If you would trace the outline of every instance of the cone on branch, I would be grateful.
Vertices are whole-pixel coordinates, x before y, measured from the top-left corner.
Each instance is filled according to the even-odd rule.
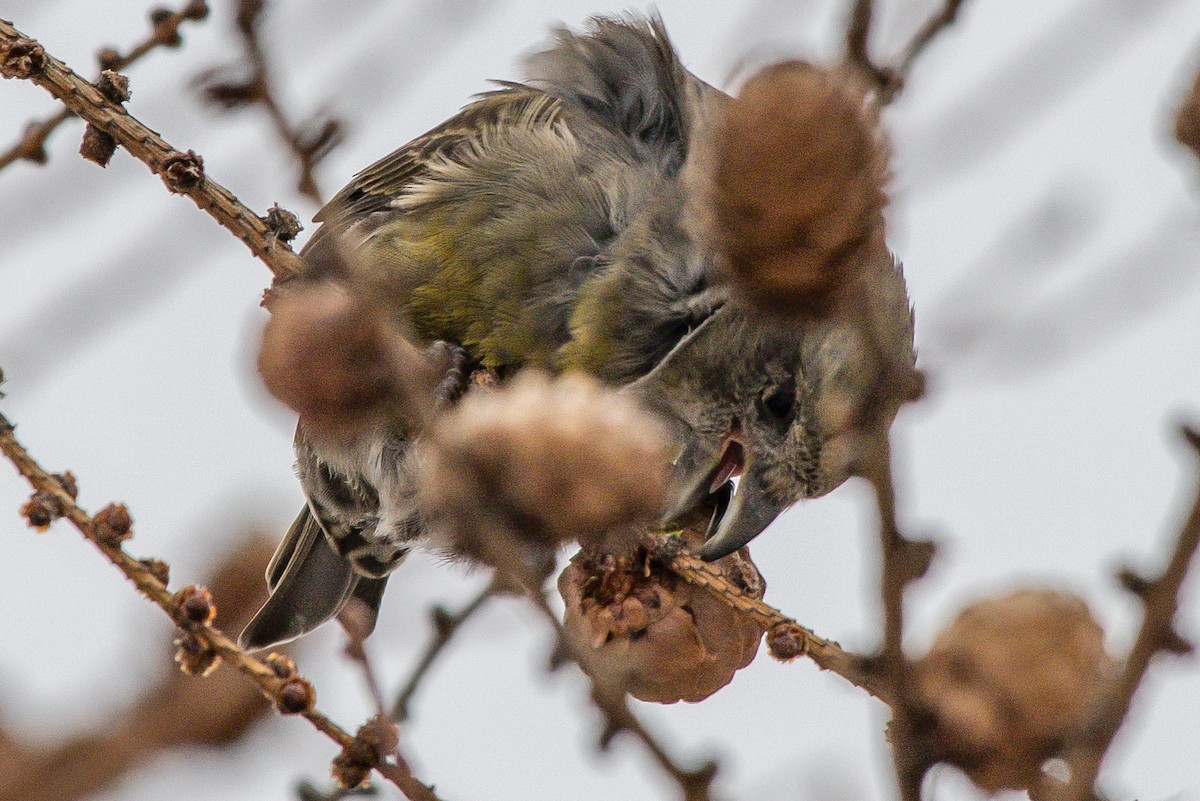
[[[864,247],[872,237],[882,238],[889,151],[880,127],[878,106],[861,77],[846,69],[828,69],[797,60],[771,64],[749,79],[736,97],[721,107],[712,123],[697,132],[697,156],[690,161],[686,178],[691,185],[696,233],[717,255],[738,299],[765,310],[822,316],[835,306],[841,288],[853,278]]]
[[[1082,726],[1104,689],[1113,665],[1103,645],[1104,633],[1081,598],[1053,590],[1029,589],[977,602],[966,608],[935,640],[928,653],[913,665],[912,698],[918,717],[929,722],[920,735],[923,747],[944,761],[959,767],[982,789],[993,792],[1003,789],[1027,789],[1037,778],[1044,762],[1053,756],[1066,737]]]
[[[619,679],[630,694],[641,700],[660,703],[699,702],[730,683],[735,672],[749,665],[756,655],[764,632],[752,619],[735,611],[704,589],[687,582],[662,565],[650,561],[644,551],[627,556],[585,546],[559,575],[558,587],[565,604],[564,628],[569,636],[591,648],[605,670]],[[753,598],[762,598],[766,583],[751,560],[747,547],[714,562],[726,576]],[[682,535],[694,548],[703,540],[702,527],[688,528]]]

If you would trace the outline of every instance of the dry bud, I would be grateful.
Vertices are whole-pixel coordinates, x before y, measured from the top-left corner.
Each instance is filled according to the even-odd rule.
[[[920,718],[930,721],[920,734],[930,752],[961,768],[979,787],[993,792],[1003,788],[1025,789],[1038,777],[1042,764],[1055,753],[1066,737],[1079,728],[1104,689],[1111,665],[1103,644],[1103,633],[1082,598],[1050,590],[1024,590],[1002,597],[982,600],[965,609],[936,639],[928,653],[913,665],[911,701]]]
[[[260,220],[269,227],[274,238],[285,243],[291,242],[304,229],[296,214],[282,207],[276,202]]]
[[[145,567],[151,574],[156,579],[165,587],[169,584],[169,565],[165,562],[161,560],[153,558],[139,559],[139,563]]]
[[[159,168],[159,172],[169,191],[176,193],[184,193],[200,184],[204,177],[203,158],[191,150],[185,153],[176,151],[164,159]]]
[[[112,547],[120,547],[121,543],[130,538],[131,534],[132,519],[127,508],[124,504],[108,504],[94,515],[94,533],[99,541]]]
[[[80,155],[85,159],[105,168],[111,160],[116,151],[118,144],[115,138],[88,122],[79,150]]]
[[[294,676],[284,681],[275,698],[277,709],[284,714],[300,714],[311,710],[315,704],[315,690],[308,681],[298,676]]]
[[[168,47],[178,47],[183,43],[178,31],[178,20],[170,9],[162,7],[155,7],[149,13],[149,18],[162,45]]]
[[[554,380],[538,372],[526,372],[497,392],[473,392],[442,417],[422,440],[419,481],[420,508],[451,547],[494,563],[497,557],[486,552],[496,541],[497,528],[536,548],[552,548],[570,539],[594,540],[619,527],[660,513],[667,485],[668,452],[657,423],[630,400],[577,373]]]
[[[112,69],[104,69],[95,85],[107,99],[118,104],[126,102],[131,96],[128,77]]]
[[[11,43],[0,52],[0,75],[6,78],[27,79],[34,77],[43,71],[46,61],[46,54],[41,45],[34,40],[22,38]]]
[[[295,662],[290,657],[276,652],[271,652],[264,660],[266,664],[270,667],[277,677],[284,679],[289,679],[296,676],[298,671]]]
[[[763,308],[810,314],[828,313],[857,263],[856,252],[883,224],[888,151],[880,130],[878,110],[861,78],[846,70],[824,69],[802,61],[788,61],[768,66],[746,82],[738,96],[718,110],[714,122],[703,130],[688,171],[699,237],[720,253],[737,296]]]
[[[617,556],[586,548],[576,555],[559,577],[558,586],[565,603],[564,629],[577,641],[588,644],[606,670],[623,679],[625,687],[636,699],[661,703],[701,701],[729,683],[736,671],[747,666],[757,654],[762,632],[757,623],[734,610],[700,587],[688,583],[656,561],[649,561],[644,551],[632,557]],[[745,548],[714,563],[730,578],[739,576],[749,596],[761,599],[766,585]],[[687,532],[698,543],[702,536],[698,531]]]
[[[333,761],[331,773],[340,786],[347,789],[357,788],[365,783],[373,766],[380,763],[386,755],[395,751],[398,745],[398,730],[394,721],[375,715],[359,729],[352,740]]]
[[[808,635],[799,625],[793,622],[781,622],[772,627],[768,633],[766,639],[769,651],[773,657],[782,662],[788,662],[805,655],[808,647]]]
[[[179,636],[173,641],[177,648],[174,659],[179,664],[182,671],[189,675],[204,677],[210,675],[216,668],[221,660],[218,653],[210,648],[191,632],[181,631]]]
[[[206,625],[210,624],[216,615],[216,607],[211,594],[207,588],[195,585],[190,585],[177,592],[174,597],[177,618],[183,623]]]
[[[43,490],[36,490],[20,510],[21,515],[27,519],[29,525],[41,531],[46,530],[53,521],[62,515],[64,509],[62,503],[56,495]]]

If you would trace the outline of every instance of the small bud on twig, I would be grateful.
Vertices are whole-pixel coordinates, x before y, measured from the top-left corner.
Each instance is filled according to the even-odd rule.
[[[88,122],[79,150],[80,155],[85,159],[105,168],[115,153],[118,143],[112,136]]]
[[[43,71],[46,61],[46,55],[41,45],[34,40],[26,39],[19,39],[0,52],[0,75],[6,78],[23,79],[29,79],[38,75]]]
[[[207,588],[196,585],[190,585],[178,591],[175,595],[174,600],[177,616],[182,623],[209,625],[216,616],[216,607],[212,596]]]
[[[279,690],[276,699],[276,707],[283,714],[300,714],[311,710],[315,703],[315,691],[311,684],[306,680],[297,676],[293,676],[285,681]]]
[[[289,243],[304,229],[295,213],[283,208],[276,202],[261,219],[271,230],[276,239],[285,243]]]
[[[96,86],[106,98],[115,103],[121,104],[130,99],[131,95],[128,77],[112,69],[104,69],[95,84]]]
[[[139,563],[145,567],[155,579],[165,587],[169,584],[169,565],[165,562],[161,560],[153,558],[138,559]]]
[[[132,519],[127,508],[124,504],[108,504],[94,515],[95,531],[97,538],[102,542],[112,547],[120,547],[121,543],[130,538],[131,534]]]
[[[180,669],[186,674],[201,677],[209,676],[216,668],[221,660],[219,654],[205,645],[192,633],[182,630],[174,641],[177,649],[174,659],[180,665]]]
[[[45,490],[37,490],[31,495],[29,500],[22,506],[20,512],[27,520],[31,526],[39,530],[46,530],[52,522],[62,516],[66,510],[63,503],[57,495]],[[61,474],[56,474],[52,476],[73,500],[77,495],[77,487],[74,475],[69,470]]]
[[[203,158],[189,149],[186,153],[176,152],[164,159],[159,168],[160,174],[169,191],[176,193],[184,193],[200,184],[204,177]]]
[[[806,633],[797,623],[778,623],[767,633],[766,642],[771,656],[782,662],[789,662],[806,654],[808,649],[808,637]]]
[[[276,652],[271,652],[264,661],[280,679],[289,679],[297,675],[297,668],[294,660],[287,656]]]

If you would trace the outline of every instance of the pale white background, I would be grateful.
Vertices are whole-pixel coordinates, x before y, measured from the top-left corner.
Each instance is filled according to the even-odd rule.
[[[1022,582],[1048,581],[1083,592],[1108,627],[1114,650],[1128,643],[1137,611],[1109,579],[1115,564],[1159,556],[1187,501],[1194,470],[1172,433],[1175,420],[1200,421],[1199,167],[1169,141],[1170,113],[1199,62],[1200,4],[1183,0],[970,0],[960,22],[928,51],[888,118],[896,149],[891,242],[906,264],[922,361],[932,377],[930,398],[902,415],[896,428],[903,519],[945,542],[940,561],[910,603],[911,645],[917,649],[969,597]],[[9,377],[2,407],[45,466],[76,471],[85,508],[123,499],[136,516],[135,553],[167,558],[179,583],[200,577],[247,519],[282,531],[301,502],[291,471],[291,416],[265,396],[252,369],[267,270],[185,199],[170,197],[143,165],[119,152],[106,172],[77,158],[79,124],[54,136],[48,166],[16,165],[0,174],[0,362]],[[325,107],[348,123],[349,139],[319,171],[327,195],[363,166],[451,114],[491,78],[516,78],[518,55],[545,39],[549,25],[624,6],[600,0],[363,0],[353,3],[273,2],[268,41],[293,115]],[[513,601],[498,603],[472,623],[423,691],[403,741],[417,771],[450,800],[669,799],[673,792],[636,744],[622,741],[606,756],[593,751],[597,723],[577,674],[544,672],[549,640],[538,618]],[[27,489],[0,465],[0,714],[7,725],[35,739],[104,720],[161,669],[167,630],[160,613],[144,602],[65,525],[35,536],[15,513]],[[639,711],[684,757],[720,756],[723,796],[762,799],[882,799],[891,796],[881,707],[807,663],[780,666],[763,654],[727,688],[699,706],[639,706]],[[308,218],[315,209],[293,191],[293,170],[258,113],[218,116],[198,102],[189,80],[200,69],[237,56],[226,3],[216,2],[216,18],[187,30],[184,50],[158,53],[132,69],[132,111],[177,146],[202,152],[209,173],[258,210],[277,200]],[[851,485],[789,513],[753,547],[774,603],[826,635],[863,649],[877,639],[872,513],[862,486]],[[834,58],[847,2],[662,0],[658,4],[689,67],[726,88],[750,65],[778,55]],[[104,799],[220,798],[229,801],[290,798],[296,778],[324,778],[333,747],[302,722],[272,718],[230,748],[169,754],[130,776]],[[1155,665],[1104,775],[1116,798],[1200,799],[1200,665],[1183,659]],[[136,42],[145,32],[143,0],[0,0],[0,14],[87,74],[96,46]],[[427,636],[426,609],[432,601],[462,602],[483,578],[416,558],[395,577],[372,648],[390,685],[404,675]],[[327,711],[351,727],[368,711],[357,674],[339,659],[336,631],[318,632],[301,657]],[[55,107],[42,91],[23,82],[0,83],[0,142]],[[884,2],[875,48],[892,54],[936,2]],[[938,799],[968,795],[962,779],[943,771],[928,788]],[[1185,597],[1181,628],[1198,635],[1195,579]]]

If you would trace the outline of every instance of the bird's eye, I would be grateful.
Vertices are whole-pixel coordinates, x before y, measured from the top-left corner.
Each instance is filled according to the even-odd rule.
[[[790,384],[785,384],[768,390],[761,398],[761,406],[764,418],[771,424],[777,427],[785,428],[791,424],[795,411],[795,403],[796,399],[795,388]]]

